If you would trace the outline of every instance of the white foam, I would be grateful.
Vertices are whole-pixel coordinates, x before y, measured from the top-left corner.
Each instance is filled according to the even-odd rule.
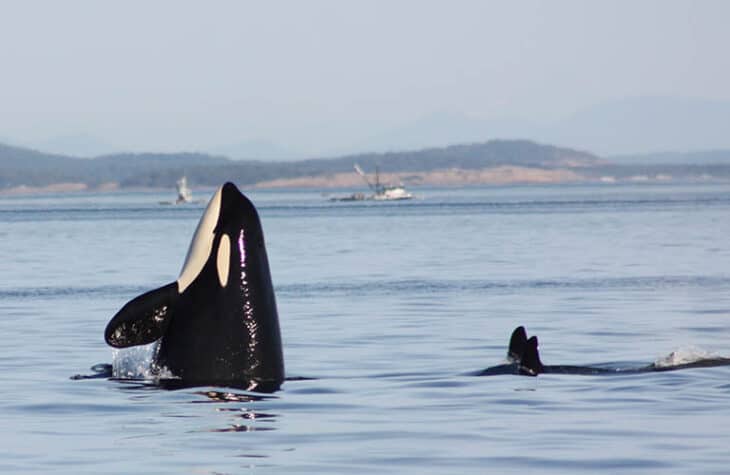
[[[687,347],[678,349],[663,357],[658,359],[654,362],[655,367],[662,368],[666,368],[695,363],[701,361],[721,358],[721,356],[716,353],[712,353],[695,347]]]
[[[150,344],[121,349],[114,349],[112,353],[112,377],[119,379],[145,380],[152,381],[163,379],[178,379],[168,368],[155,366],[153,363],[159,347],[159,341]]]
[[[150,379],[152,373],[151,368],[153,360],[157,350],[157,342],[148,345],[144,345],[120,349],[114,349],[112,353],[112,377],[122,379]]]

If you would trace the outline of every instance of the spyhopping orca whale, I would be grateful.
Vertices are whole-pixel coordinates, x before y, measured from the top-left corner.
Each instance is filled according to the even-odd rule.
[[[275,296],[259,217],[253,204],[231,183],[226,183],[215,192],[199,222],[180,275],[176,281],[136,297],[121,308],[108,324],[105,331],[105,341],[117,349],[160,341],[152,365],[152,371],[163,375],[169,371],[174,377],[159,380],[169,387],[184,387],[210,385],[235,387],[264,392],[276,391],[285,379],[282,347]]]
[[[559,374],[588,375],[631,374],[676,370],[691,368],[705,367],[726,366],[730,365],[730,358],[716,357],[709,357],[697,358],[687,362],[675,364],[659,364],[655,363],[638,367],[619,368],[567,365],[544,365],[541,361],[538,350],[538,340],[536,336],[528,338],[524,326],[519,326],[512,333],[507,354],[507,363],[491,367],[475,373],[476,376],[487,376],[513,374],[531,376],[549,373]]]

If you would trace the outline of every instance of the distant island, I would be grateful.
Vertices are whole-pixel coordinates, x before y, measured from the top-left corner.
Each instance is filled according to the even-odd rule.
[[[587,152],[524,140],[493,140],[486,142],[410,151],[364,154],[283,162],[251,160],[232,160],[226,157],[197,153],[169,153],[118,154],[89,158],[81,158],[47,153],[0,144],[0,192],[68,191],[159,188],[170,188],[184,174],[195,187],[214,187],[225,181],[233,181],[242,186],[267,188],[276,187],[352,188],[363,186],[362,179],[352,170],[355,162],[372,173],[378,166],[383,181],[402,182],[407,185],[448,185],[546,183],[694,180],[730,180],[730,151],[718,151],[624,156],[606,159]]]

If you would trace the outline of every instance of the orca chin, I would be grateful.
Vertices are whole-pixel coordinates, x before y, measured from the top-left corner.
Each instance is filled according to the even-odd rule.
[[[264,392],[277,391],[285,379],[283,355],[277,309],[261,223],[255,207],[232,183],[226,183],[216,191],[205,209],[192,240],[178,280],[133,298],[110,320],[105,331],[105,340],[112,347],[123,348],[160,341],[152,363],[152,373],[172,374],[173,378],[160,379],[161,387],[225,386]]]
[[[730,358],[700,356],[689,361],[680,362],[675,364],[654,363],[643,366],[635,367],[584,366],[576,365],[544,365],[540,358],[538,348],[538,340],[536,336],[528,338],[524,326],[519,326],[512,333],[507,354],[507,362],[473,373],[476,376],[515,375],[537,376],[541,374],[602,375],[633,374],[669,371],[693,368],[701,368],[721,366],[730,366]]]

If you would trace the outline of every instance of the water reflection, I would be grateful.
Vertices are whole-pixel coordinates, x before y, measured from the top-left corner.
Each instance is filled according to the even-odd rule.
[[[266,394],[247,392],[237,392],[219,389],[197,390],[186,394],[183,390],[189,388],[180,386],[174,387],[160,385],[160,381],[140,379],[108,378],[107,380],[118,384],[120,391],[129,393],[132,400],[140,400],[149,401],[156,393],[170,395],[175,393],[171,389],[180,390],[182,400],[174,396],[178,403],[186,404],[215,404],[214,411],[227,416],[227,422],[223,427],[203,428],[203,432],[244,432],[271,431],[277,429],[273,425],[260,425],[269,424],[277,420],[279,415],[261,411],[249,406],[272,399],[276,399],[278,397]],[[193,418],[201,416],[194,411],[184,410],[184,414],[167,415],[167,417],[182,418]]]
[[[217,429],[211,429],[208,431],[213,432],[221,433],[230,432],[251,432],[272,431],[276,429],[273,427],[264,427],[252,425],[238,424],[234,424],[229,427]]]
[[[190,401],[193,403],[206,403],[225,404],[225,406],[216,407],[215,411],[221,413],[229,414],[232,419],[231,423],[225,427],[208,429],[209,432],[246,432],[271,431],[276,429],[274,426],[257,424],[256,421],[265,422],[272,422],[276,420],[278,416],[272,413],[260,412],[248,406],[238,406],[234,403],[253,403],[273,398],[274,397],[259,394],[230,392],[224,391],[211,390],[207,391],[200,391],[193,393],[202,396],[208,399]]]
[[[200,400],[190,401],[193,403],[227,402],[249,402],[260,401],[268,399],[273,399],[276,397],[267,395],[247,392],[243,393],[230,392],[224,391],[210,390],[208,391],[200,391],[193,393],[209,398],[209,400]]]

